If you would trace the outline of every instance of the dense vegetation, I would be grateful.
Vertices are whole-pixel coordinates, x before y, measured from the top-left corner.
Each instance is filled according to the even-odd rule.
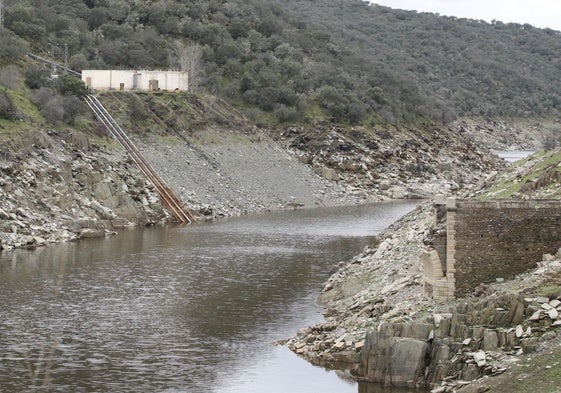
[[[448,121],[459,115],[531,115],[557,112],[561,106],[561,81],[557,76],[561,70],[561,32],[524,25],[493,23],[396,10],[355,0],[204,0],[189,1],[169,0],[150,1],[96,0],[5,0],[5,29],[0,35],[0,117],[12,118],[17,115],[7,92],[15,77],[11,64],[18,62],[28,50],[53,56],[61,63],[65,56],[71,68],[181,68],[191,71],[191,85],[194,91],[219,95],[243,110],[250,118],[270,122],[315,121],[323,119],[348,123],[413,121],[420,117]],[[63,101],[80,94],[61,82],[49,83],[37,68],[25,65],[28,69],[22,73],[37,105],[46,105],[43,98],[54,92]],[[54,120],[73,121],[76,113],[59,113]],[[51,113],[50,109],[40,108],[45,113]]]

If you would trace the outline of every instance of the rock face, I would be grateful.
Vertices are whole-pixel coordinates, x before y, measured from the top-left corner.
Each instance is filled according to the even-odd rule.
[[[315,348],[324,348],[324,355],[330,354],[329,359],[349,362],[352,366],[352,372],[358,380],[373,382],[396,387],[418,387],[435,386],[446,380],[455,386],[485,375],[496,375],[505,371],[509,363],[522,354],[536,351],[538,344],[557,337],[556,327],[561,324],[557,313],[549,313],[550,310],[561,311],[558,298],[526,298],[519,294],[496,293],[483,299],[470,299],[457,302],[445,312],[438,312],[407,322],[381,321],[377,329],[366,330],[364,340],[360,346],[355,346],[358,356],[349,351],[349,344],[339,345],[327,345],[329,338],[323,344],[313,340],[313,332],[295,342],[288,343],[290,347],[298,349],[298,353],[310,356],[312,352],[307,345],[311,345]],[[319,358],[311,356],[312,361],[319,362]],[[539,315],[532,314],[533,310],[538,310]]]
[[[441,193],[448,195],[462,188],[474,186],[484,179],[484,175],[500,167],[499,160],[495,159],[489,151],[474,144],[467,133],[458,133],[456,129],[434,124],[423,124],[418,127],[393,127],[370,129],[359,127],[348,129],[332,126],[320,126],[310,130],[302,127],[289,127],[277,139],[294,151],[302,161],[312,166],[316,172],[350,185],[358,191],[371,192],[386,199],[425,198]]]
[[[428,336],[423,340],[401,336],[404,326],[399,324],[385,324],[380,326],[379,330],[371,331],[366,335],[364,347],[362,348],[359,375],[367,380],[393,386],[408,386],[413,387],[414,382],[420,379],[424,370],[428,344],[426,340]],[[414,333],[415,327],[409,332]]]

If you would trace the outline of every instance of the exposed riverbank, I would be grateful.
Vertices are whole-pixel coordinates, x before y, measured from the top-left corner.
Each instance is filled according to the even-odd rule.
[[[290,208],[357,204],[393,199],[427,198],[436,193],[450,194],[465,189],[473,189],[503,165],[489,150],[474,144],[468,133],[458,134],[454,127],[422,124],[415,128],[407,127],[345,128],[324,126],[290,127],[280,130],[259,130],[231,107],[214,99],[177,94],[141,95],[148,118],[140,124],[131,122],[121,109],[127,105],[130,94],[107,93],[100,98],[138,145],[156,170],[196,214],[208,218]],[[152,186],[145,181],[121,148],[105,136],[100,124],[93,122],[85,131],[44,129],[36,131],[3,132],[0,136],[3,142],[0,171],[1,196],[4,202],[0,208],[0,248],[39,247],[44,244],[110,234],[123,226],[160,224],[169,220]]]
[[[514,279],[480,286],[466,297],[444,304],[436,303],[423,293],[422,267],[420,259],[425,239],[429,239],[436,220],[435,210],[427,203],[390,227],[381,237],[378,245],[366,248],[362,254],[349,261],[339,262],[339,269],[325,284],[320,300],[326,309],[325,322],[302,330],[286,343],[293,351],[315,363],[350,368],[357,379],[375,381],[382,384],[414,387],[429,386],[436,392],[446,392],[460,389],[471,392],[492,391],[499,392],[526,391],[518,387],[513,391],[513,380],[521,381],[521,386],[539,386],[539,392],[556,392],[559,382],[558,361],[561,351],[558,344],[560,335],[560,289],[561,250],[555,255],[546,255],[543,260],[532,261],[537,268]],[[504,198],[555,197],[559,194],[558,169],[560,164],[559,151],[538,154],[514,165],[495,179],[490,179],[478,195],[482,198],[493,198],[500,194]],[[493,378],[504,373],[509,377]]]
[[[500,140],[489,138],[487,145],[496,148],[535,148],[540,139],[537,127],[508,139],[509,123],[476,123],[457,123],[447,126],[431,124],[412,128],[362,129],[319,126],[267,131],[251,127],[234,112],[226,112],[218,124],[206,124],[195,129],[169,128],[157,133],[150,131],[162,121],[154,114],[154,122],[133,130],[132,137],[156,169],[196,214],[208,218],[290,208],[355,204],[399,198],[425,198],[437,193],[474,193],[485,180],[489,184],[504,164],[471,138],[473,133],[494,135],[494,127],[498,127],[505,133]],[[97,133],[46,130],[4,136],[0,171],[0,248],[31,247],[89,237],[110,235],[126,226],[162,224],[169,220],[152,186],[144,180],[119,145]],[[326,307],[326,322],[303,331],[289,344],[294,351],[318,363],[343,361],[361,365],[360,348],[370,345],[366,334],[376,328],[380,322],[425,324],[408,330],[416,337],[427,329],[426,324],[438,324],[432,315],[438,307],[422,294],[422,274],[418,261],[420,250],[432,224],[433,216],[428,207],[422,206],[413,214],[396,223],[381,237],[379,246],[366,248],[363,254],[339,264],[339,270],[326,284],[321,300]],[[436,383],[449,372],[461,372],[470,359],[468,355],[445,373],[430,375]],[[122,107],[126,96],[110,94],[107,106]],[[191,108],[202,118],[211,104],[199,102]],[[364,372],[357,368],[358,377],[369,379]],[[476,379],[485,369],[469,374]],[[180,95],[169,95],[170,100],[180,100]]]
[[[423,204],[414,211],[388,228],[377,246],[368,247],[349,262],[341,262],[338,271],[325,283],[320,301],[326,309],[324,322],[302,330],[286,344],[295,352],[316,364],[349,368],[357,379],[395,386],[422,387],[429,386],[439,392],[452,391],[485,377],[478,385],[493,384],[488,378],[511,370],[511,365],[527,360],[551,347],[549,341],[558,337],[559,329],[558,313],[561,309],[559,286],[561,266],[561,252],[536,263],[540,267],[535,271],[520,275],[514,280],[481,286],[467,297],[443,304],[436,303],[423,292],[422,266],[419,262],[424,239],[428,237],[435,220],[431,204]]]

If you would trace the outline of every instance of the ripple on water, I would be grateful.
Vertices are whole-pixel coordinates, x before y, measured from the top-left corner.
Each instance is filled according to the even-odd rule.
[[[314,303],[318,291],[334,264],[360,252],[376,233],[415,205],[398,204],[366,207],[277,213],[180,228],[156,228],[126,232],[105,241],[87,241],[44,248],[33,252],[0,253],[0,386],[7,391],[25,391],[46,382],[52,392],[82,391],[237,392],[356,392],[358,387],[303,361],[285,349],[271,346],[272,341],[290,336],[299,329],[320,320],[322,310]],[[28,364],[35,366],[35,380],[30,377]]]

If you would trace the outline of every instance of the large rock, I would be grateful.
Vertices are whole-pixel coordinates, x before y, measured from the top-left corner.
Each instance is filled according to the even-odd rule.
[[[425,365],[425,360],[427,352],[427,343],[423,341],[411,338],[393,338],[390,347],[390,380],[392,386],[414,386],[417,379],[423,376]]]
[[[378,330],[368,332],[361,354],[360,375],[370,381],[395,386],[411,386],[423,378],[428,345],[424,340],[408,337],[399,337],[405,334],[409,334],[428,339],[427,324],[412,324],[408,325],[398,324],[382,324]]]

